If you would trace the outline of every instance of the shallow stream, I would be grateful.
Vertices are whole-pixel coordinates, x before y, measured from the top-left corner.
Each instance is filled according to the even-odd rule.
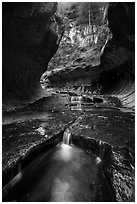
[[[72,141],[72,133],[74,138],[91,138],[98,142],[99,141],[107,142],[111,146],[126,146],[131,148],[134,156],[134,112],[130,109],[125,109],[119,105],[119,103],[111,98],[94,97],[71,96],[67,93],[64,94],[56,95],[40,100],[35,103],[28,106],[21,110],[17,110],[11,113],[4,113],[3,122],[3,132],[4,150],[9,160],[8,154],[12,154],[15,155],[14,150],[17,153],[20,143],[22,146],[19,155],[22,154],[26,144],[29,146],[33,142],[35,146],[37,141],[45,141],[52,137],[56,132],[60,132],[64,127],[63,141],[40,155],[35,159],[24,169],[20,169],[17,175],[4,187],[3,191],[5,196],[3,201],[48,202],[81,202],[104,201],[115,201],[115,196],[110,184],[105,177],[101,166],[104,161],[94,152],[86,150],[81,149],[80,145],[75,146]],[[5,148],[9,149],[10,144],[10,149],[9,153]],[[11,159],[15,158],[13,155]]]

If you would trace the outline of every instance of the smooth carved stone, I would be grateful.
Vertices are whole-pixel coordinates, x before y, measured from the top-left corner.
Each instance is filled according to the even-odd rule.
[[[103,95],[105,94],[110,95],[114,95],[119,98],[122,103],[125,107],[134,108],[135,104],[135,95],[134,97],[135,89],[134,85],[135,79],[135,25],[135,4],[131,2],[122,2],[116,3],[110,3],[107,16],[108,18],[108,26],[112,33],[112,38],[107,43],[101,56],[99,55],[95,57],[91,56],[93,59],[90,65],[87,63],[81,63],[80,59],[78,60],[78,64],[62,69],[58,70],[54,70],[50,72],[46,79],[48,79],[50,83],[51,87],[59,87],[57,88],[65,87],[75,89],[81,92],[89,91],[95,93]]]

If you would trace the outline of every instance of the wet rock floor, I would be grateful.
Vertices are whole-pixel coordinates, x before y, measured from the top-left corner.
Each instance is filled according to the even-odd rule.
[[[134,201],[134,165],[135,137],[134,126],[135,119],[134,112],[130,109],[122,108],[119,104],[116,99],[109,97],[83,97],[65,93],[58,94],[52,96],[43,98],[21,109],[15,110],[12,112],[3,112],[3,127],[2,129],[3,133],[2,137],[3,141],[3,172],[13,165],[25,154],[39,144],[49,140],[49,139],[68,128],[73,142],[77,146],[86,151],[95,153],[95,154],[104,161],[100,171],[102,176],[99,180],[104,179],[104,175],[110,175],[105,177],[111,178],[109,182],[115,196],[115,201]],[[107,144],[111,149],[110,158],[106,157],[104,152],[106,151],[104,147]],[[111,159],[111,162],[107,161]],[[108,172],[110,173],[103,173]]]

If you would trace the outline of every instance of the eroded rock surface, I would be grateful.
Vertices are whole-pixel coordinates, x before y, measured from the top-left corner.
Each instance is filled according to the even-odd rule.
[[[26,3],[5,3],[5,1],[2,5],[3,11],[3,29],[2,27],[3,35],[2,44],[3,58],[2,63],[3,69],[2,73],[3,81],[3,102],[7,101],[7,102],[11,103],[11,100],[28,100],[40,95],[40,91],[41,87],[39,82],[42,74],[47,68],[48,63],[52,57],[57,51],[60,34],[63,30],[63,26],[61,29],[61,22],[59,26],[56,19],[60,17],[55,17],[55,13],[57,8],[57,3],[32,3],[34,2]],[[57,30],[55,27],[58,28],[58,33]]]
[[[135,12],[134,3],[110,3],[108,10],[108,25],[112,33],[112,39],[109,40],[106,45],[102,55],[93,56],[91,51],[91,60],[90,64],[87,62],[79,62],[79,64],[72,65],[64,69],[52,71],[48,74],[47,78],[49,81],[51,86],[56,87],[69,89],[73,89],[88,92],[106,95],[113,95],[121,99],[123,106],[128,107],[135,108],[135,87],[134,83],[135,79],[134,75],[135,65],[134,61],[135,59],[134,49],[135,43],[135,19]],[[114,14],[117,13],[117,15]]]

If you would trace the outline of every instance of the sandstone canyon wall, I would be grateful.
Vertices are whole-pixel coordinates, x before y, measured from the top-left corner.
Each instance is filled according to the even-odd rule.
[[[58,48],[58,44],[57,41],[63,29],[61,29],[61,20],[59,25],[55,19],[60,19],[56,15],[57,3],[52,2],[50,3],[36,3],[31,2],[25,3],[21,2],[15,3],[5,3],[5,1],[2,5],[2,64],[2,74],[3,96],[3,102],[13,100],[29,100],[37,96],[40,92],[41,87],[39,82],[42,74],[47,69],[47,65],[50,60],[55,53]],[[58,29],[58,33],[54,32]]]
[[[3,59],[2,63],[3,69],[2,73],[3,81],[3,101],[14,99],[25,100],[36,99],[36,96],[40,94],[40,83],[39,83],[41,75],[47,70],[48,63],[56,52],[59,45],[57,42],[63,34],[63,22],[60,18],[57,22],[55,12],[56,14],[57,4],[55,3],[3,3]],[[91,64],[83,66],[80,65],[57,71],[53,71],[48,76],[51,86],[56,87],[64,87],[68,85],[77,87],[83,84],[89,87],[94,92],[101,94],[114,95],[118,96],[126,107],[134,107],[135,98],[134,95],[135,90],[134,83],[135,79],[134,72],[134,64],[135,55],[134,57],[135,37],[135,4],[131,2],[129,3],[120,2],[118,3],[110,3],[108,10],[108,24],[113,36],[108,42],[101,57],[99,56],[94,59]]]
[[[86,91],[89,90],[93,93],[104,95],[113,95],[119,98],[124,106],[134,108],[135,106],[135,61],[135,14],[135,4],[126,2],[110,3],[108,9],[107,17],[108,21],[108,26],[112,34],[112,38],[108,41],[102,54],[97,56],[91,56],[91,63],[89,64],[86,63],[81,65],[80,63],[76,65],[58,71],[54,70],[49,74],[48,78],[52,86],[54,87],[58,86],[59,87],[69,86],[73,88],[77,88],[83,85]]]

